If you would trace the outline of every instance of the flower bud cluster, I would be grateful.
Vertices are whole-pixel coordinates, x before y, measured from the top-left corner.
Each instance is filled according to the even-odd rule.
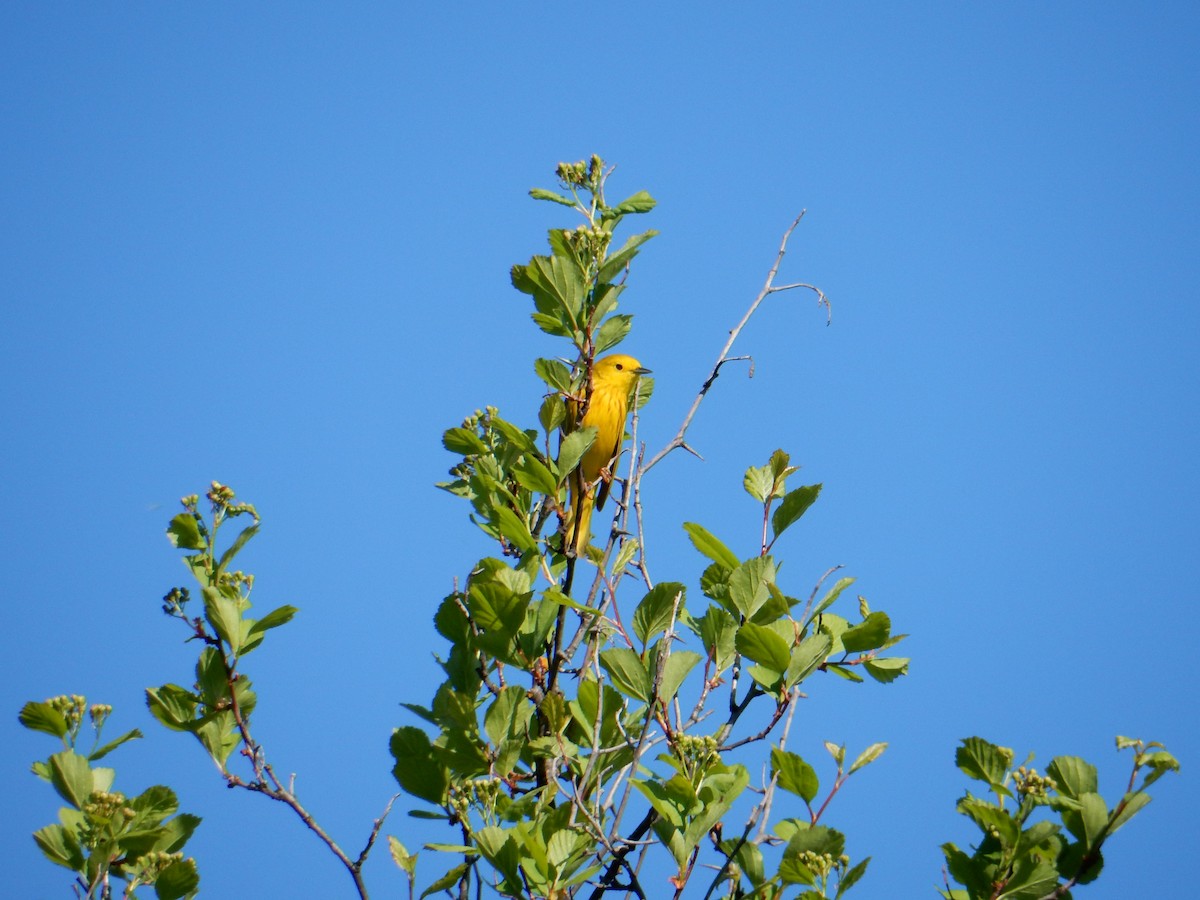
[[[1020,766],[1013,774],[1014,779],[1018,793],[1023,795],[1037,798],[1044,797],[1057,790],[1057,784],[1052,777],[1040,775],[1036,769]]]
[[[46,703],[66,720],[69,732],[73,734],[77,732],[87,708],[86,698],[81,695],[61,695],[47,699]]]
[[[831,853],[816,853],[815,851],[803,850],[798,853],[797,861],[819,877],[826,877],[838,864],[841,859],[835,859]]]
[[[684,734],[678,734],[674,736],[673,745],[676,752],[681,761],[688,763],[698,769],[704,769],[714,763],[720,761],[719,743],[713,735],[695,736]]]

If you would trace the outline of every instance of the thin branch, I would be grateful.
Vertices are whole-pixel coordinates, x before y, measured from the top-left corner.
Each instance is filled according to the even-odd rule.
[[[768,273],[764,286],[737,325],[733,328],[713,367],[692,404],[674,438],[639,470],[639,475],[648,471],[675,449],[685,449],[695,454],[694,450],[685,444],[685,435],[705,396],[719,375],[722,366],[735,359],[748,359],[748,357],[731,357],[729,354],[736,339],[766,297],[774,293],[800,288],[811,290],[817,294],[819,304],[827,308],[827,325],[831,316],[831,306],[825,294],[817,287],[804,283],[798,283],[776,286],[774,282],[785,254],[790,237],[806,213],[802,210],[784,233],[776,258]]]

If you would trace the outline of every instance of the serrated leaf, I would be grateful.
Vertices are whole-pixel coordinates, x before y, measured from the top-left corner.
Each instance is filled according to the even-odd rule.
[[[772,529],[776,538],[782,534],[788,527],[800,518],[815,501],[822,488],[822,483],[800,487],[787,493],[779,505],[772,514]]]
[[[1073,799],[1078,799],[1088,793],[1095,793],[1098,789],[1098,775],[1096,767],[1080,757],[1070,756],[1062,756],[1054,758],[1047,767],[1047,774],[1054,778],[1060,795]]]
[[[223,594],[218,588],[206,587],[202,592],[205,610],[205,618],[220,638],[229,646],[232,653],[236,655],[240,652],[242,627],[241,626],[241,615],[237,601]]]
[[[734,606],[743,616],[750,617],[766,602],[770,595],[766,582],[773,582],[775,574],[774,564],[770,557],[755,557],[736,567],[730,575],[728,582],[730,600]]]
[[[596,440],[597,427],[589,425],[580,428],[563,438],[560,448],[557,464],[560,477],[564,478],[578,467],[579,462],[587,451]]]
[[[1002,785],[1008,768],[1013,762],[1013,752],[1007,748],[1002,748],[978,737],[970,737],[963,740],[956,752],[955,760],[958,768],[971,778],[985,783],[992,787]]]
[[[529,196],[534,199],[548,201],[569,207],[576,207],[576,202],[556,193],[542,188],[534,188],[529,191]]]
[[[19,721],[23,726],[31,730],[38,731],[62,738],[68,734],[69,727],[64,716],[47,702],[40,702],[30,701],[23,706],[18,715]]]
[[[602,323],[595,336],[596,352],[601,353],[619,344],[628,334],[632,326],[632,316],[627,314],[617,314],[611,316]]]
[[[524,521],[512,510],[504,505],[493,510],[493,521],[502,535],[510,542],[523,552],[529,552],[537,549],[538,544]]]
[[[557,489],[558,481],[554,474],[538,459],[530,455],[526,455],[519,464],[512,468],[512,473],[518,482],[525,488],[533,492],[549,495],[554,495]]]
[[[614,253],[610,254],[598,272],[597,281],[601,283],[612,282],[639,251],[640,246],[658,234],[656,230],[649,230],[632,236]]]
[[[190,513],[180,513],[171,519],[167,529],[167,537],[176,548],[184,550],[205,550],[207,545],[194,515]]]
[[[702,526],[696,523],[686,522],[683,527],[694,547],[707,558],[732,570],[739,566],[740,562],[736,555],[722,542]]]
[[[818,633],[805,638],[790,653],[790,658],[785,671],[785,685],[790,688],[801,682],[827,660],[832,648],[832,640],[828,634]]]
[[[156,719],[165,726],[173,730],[184,731],[194,731],[195,717],[198,699],[195,694],[177,685],[168,684],[155,689],[146,689],[145,693],[147,706]]]
[[[744,488],[753,498],[762,503],[766,503],[774,488],[774,477],[769,465],[760,467],[749,467],[745,473],[743,481]]]
[[[628,648],[611,648],[599,654],[599,662],[608,674],[614,687],[627,696],[646,702],[650,699],[651,684],[649,672],[637,653]]]
[[[839,880],[836,897],[839,898],[863,877],[867,870],[872,857],[866,857],[848,870]]]
[[[58,824],[52,824],[33,832],[33,838],[47,859],[56,864],[77,872],[82,870],[85,864],[85,857],[81,846],[74,834]]]
[[[878,742],[872,744],[861,753],[859,755],[852,764],[849,770],[851,774],[869,764],[881,756],[888,746],[887,742]]]
[[[410,854],[402,842],[389,834],[388,839],[389,853],[395,864],[411,878],[415,877],[415,870],[418,854]]]
[[[846,577],[839,580],[816,605],[810,613],[809,617],[805,624],[806,625],[831,606],[845,589],[854,583],[855,579],[851,577]]]
[[[674,699],[687,676],[691,671],[703,658],[699,653],[687,650],[676,650],[667,657],[659,680],[658,697],[663,700],[668,702]]]
[[[790,661],[790,649],[786,641],[771,628],[746,622],[739,628],[735,642],[738,652],[745,657],[781,674],[788,669]]]
[[[881,683],[889,683],[908,673],[909,658],[877,658],[864,661],[863,667],[872,678]]]
[[[135,728],[110,741],[88,754],[88,761],[94,761],[99,760],[114,750],[121,745],[129,741],[142,738],[144,736],[141,731]]]
[[[637,192],[610,209],[610,213],[618,215],[647,213],[656,206],[656,200],[647,192],[643,190]]]
[[[421,900],[431,895],[441,893],[459,882],[470,867],[470,863],[461,863],[448,871],[423,891],[420,896]]]
[[[192,895],[198,891],[200,879],[195,860],[188,858],[171,862],[159,872],[154,882],[155,895],[160,900],[179,900]]]
[[[261,643],[262,637],[267,631],[281,626],[291,621],[299,610],[295,607],[290,605],[284,605],[273,610],[250,626],[247,633],[247,640],[242,652],[246,652]]]
[[[814,768],[797,754],[774,747],[771,752],[771,767],[777,778],[776,782],[779,787],[802,798],[809,804],[819,791],[819,780]]]
[[[1084,833],[1082,836],[1088,849],[1093,850],[1097,848],[1101,840],[1105,836],[1108,823],[1108,810],[1103,798],[1096,792],[1086,792],[1077,798],[1080,804],[1080,815]]]
[[[395,729],[390,740],[390,750],[396,762],[392,773],[402,788],[411,795],[435,804],[442,804],[449,781],[448,774],[443,765],[435,758],[432,745],[424,731],[411,725]]]
[[[508,686],[501,691],[489,708],[484,718],[484,728],[493,745],[499,745],[506,740],[524,733],[525,727],[533,711],[525,689],[519,686]]]
[[[1113,818],[1108,833],[1113,834],[1151,801],[1151,796],[1139,790],[1125,795],[1123,799],[1124,804],[1119,811]]]
[[[667,629],[677,614],[677,610],[683,608],[686,588],[683,584],[672,582],[660,582],[645,595],[638,605],[633,616],[632,627],[635,635],[645,646],[651,638]]]
[[[95,788],[92,770],[87,759],[71,750],[64,750],[52,755],[48,760],[50,780],[56,790],[63,799],[77,809],[81,808]]]
[[[887,640],[890,634],[890,619],[884,612],[874,612],[869,614],[863,622],[847,629],[841,636],[841,641],[844,649],[848,652],[854,652],[872,650],[881,647]]]
[[[245,528],[241,531],[230,546],[223,553],[218,563],[218,571],[224,571],[241,550],[259,531],[260,525],[256,523]]]

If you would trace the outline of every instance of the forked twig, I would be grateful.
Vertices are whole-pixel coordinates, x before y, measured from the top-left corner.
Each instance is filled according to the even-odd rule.
[[[799,288],[810,290],[816,293],[819,305],[825,306],[827,313],[827,325],[831,318],[831,304],[821,289],[809,283],[795,283],[779,286],[774,283],[791,235],[806,213],[803,209],[784,233],[774,263],[770,269],[763,287],[738,324],[729,332],[729,336],[714,365],[687,413],[676,435],[656,454],[637,471],[639,477],[653,467],[675,449],[684,449],[698,456],[695,450],[685,443],[685,435],[705,396],[717,378],[723,365],[735,359],[748,359],[748,357],[733,357],[729,355],[733,345],[740,333],[766,297],[771,294]]]

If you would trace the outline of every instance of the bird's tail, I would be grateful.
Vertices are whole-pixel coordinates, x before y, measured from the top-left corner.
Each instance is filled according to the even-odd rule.
[[[572,548],[576,557],[581,558],[586,556],[586,550],[591,540],[591,529],[590,522],[595,500],[595,489],[585,490],[577,489],[573,483],[568,505],[563,518],[564,528],[564,549],[568,547]]]

